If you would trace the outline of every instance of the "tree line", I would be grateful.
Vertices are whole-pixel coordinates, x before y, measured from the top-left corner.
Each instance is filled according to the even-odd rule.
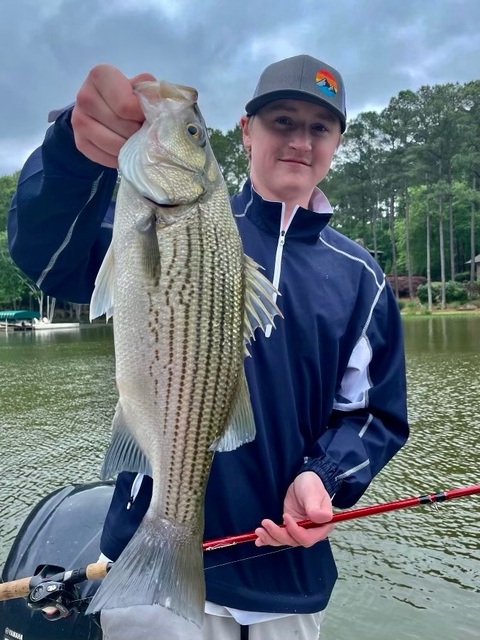
[[[426,301],[430,310],[436,300],[444,308],[451,283],[465,281],[475,291],[475,257],[480,251],[480,239],[477,231],[480,219],[480,79],[465,84],[453,83],[422,87],[417,91],[403,90],[381,111],[366,111],[351,119],[331,171],[321,186],[334,208],[331,225],[349,237],[364,244],[378,260],[387,274],[398,297],[405,294],[413,298],[421,281],[425,281]],[[17,174],[0,177],[0,304],[12,306],[40,293],[21,273],[9,258],[6,241],[6,215],[18,178]],[[248,174],[248,162],[243,147],[240,126],[236,126],[224,133],[217,129],[209,129],[210,141],[230,192],[237,193]]]
[[[392,274],[394,284],[400,274],[408,276],[410,297],[414,294],[413,275],[425,276],[428,283],[439,281],[441,285],[441,307],[445,304],[446,283],[455,279],[475,281],[475,257],[479,250],[479,239],[476,234],[479,225],[480,181],[480,81],[473,81],[462,85],[457,83],[421,87],[417,92],[403,90],[380,112],[363,112],[350,122],[335,168],[326,180],[326,190],[336,209],[333,224],[352,238],[362,238],[378,257],[386,272]]]

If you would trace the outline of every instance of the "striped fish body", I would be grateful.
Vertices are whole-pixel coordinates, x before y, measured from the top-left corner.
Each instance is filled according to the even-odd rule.
[[[138,88],[147,120],[136,140],[134,135],[123,148],[120,160],[123,175],[118,195],[112,245],[98,274],[91,315],[114,309],[114,338],[119,399],[113,423],[112,441],[102,468],[105,479],[124,469],[149,474],[153,479],[152,501],[143,522],[103,583],[89,607],[89,613],[102,609],[147,604],[160,604],[201,626],[205,599],[202,550],[204,495],[214,451],[229,451],[255,438],[254,424],[243,367],[245,343],[258,325],[265,329],[277,311],[273,301],[273,288],[257,270],[257,266],[245,256],[230,206],[228,193],[210,148],[193,90],[164,83],[145,83]]]
[[[229,209],[228,194],[218,188],[206,205],[196,204],[177,222],[163,227],[157,221],[156,230],[160,259],[160,270],[145,280],[140,237],[132,220],[142,203],[136,199],[132,188],[126,183],[127,199],[120,194],[120,215],[131,221],[118,227],[119,231],[114,238],[114,246],[126,247],[120,253],[115,291],[115,313],[114,320],[117,386],[125,424],[133,431],[135,439],[149,460],[151,469],[145,467],[135,470],[150,471],[153,477],[153,502],[158,513],[185,526],[202,529],[201,517],[204,491],[212,456],[211,446],[225,431],[243,373],[243,333],[245,274],[243,252],[234,220]],[[106,469],[109,476],[115,469]]]

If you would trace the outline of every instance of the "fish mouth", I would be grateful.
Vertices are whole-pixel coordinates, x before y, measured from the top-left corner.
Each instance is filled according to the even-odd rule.
[[[146,196],[142,196],[149,204],[155,206],[153,207],[170,208],[170,209],[175,208],[181,206],[180,203],[161,203],[157,202],[150,198]]]
[[[200,195],[193,200],[184,200],[176,202],[159,202],[148,196],[144,194],[141,194],[142,198],[151,206],[155,208],[166,209],[172,210],[178,208],[188,206],[192,206],[199,202],[206,192],[204,189]]]

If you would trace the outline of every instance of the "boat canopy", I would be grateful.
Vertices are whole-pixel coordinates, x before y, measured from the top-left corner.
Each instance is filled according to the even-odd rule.
[[[9,321],[28,320],[32,320],[35,318],[39,319],[41,314],[37,311],[25,310],[0,310],[0,321]]]

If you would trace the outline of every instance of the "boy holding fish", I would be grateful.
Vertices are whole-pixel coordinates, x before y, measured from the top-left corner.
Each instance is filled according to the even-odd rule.
[[[121,334],[123,280],[118,276],[121,247],[137,247],[125,273],[138,271],[143,295],[123,305],[139,316],[148,304],[152,313],[133,355],[124,356],[115,337],[119,396],[106,475],[120,471],[102,535],[101,552],[117,564],[93,601],[91,611],[100,609],[105,638],[179,638],[272,640],[278,637],[317,640],[323,614],[338,575],[328,539],[333,507],[350,508],[408,437],[405,372],[401,326],[397,305],[379,266],[365,250],[330,227],[331,205],[317,186],[327,174],[346,125],[345,90],[340,73],[322,61],[303,54],[274,63],[264,70],[240,123],[250,162],[250,178],[230,203],[246,257],[239,256],[244,308],[240,330],[222,331],[234,302],[224,300],[237,281],[227,279],[236,266],[216,264],[237,255],[236,244],[227,250],[223,234],[211,250],[213,232],[202,236],[212,211],[223,210],[224,187],[214,165],[193,89],[159,85],[149,73],[130,79],[106,64],[93,68],[81,88],[74,108],[59,112],[42,145],[25,164],[9,216],[10,252],[21,268],[50,295],[87,303],[96,288],[92,305],[98,313],[114,309],[115,333]],[[256,529],[256,546],[229,547],[204,556],[205,597],[202,585],[192,587],[192,599],[181,591],[195,580],[186,568],[178,569],[186,560],[155,559],[144,549],[164,549],[179,533],[173,525],[164,538],[155,538],[158,522],[184,525],[183,501],[199,494],[205,518],[204,540]],[[224,366],[204,372],[228,347],[230,333],[241,333],[250,353],[240,371],[225,374]],[[175,424],[170,441],[180,440],[185,449],[174,463],[151,452],[170,427],[170,413]],[[194,435],[183,427],[215,418],[222,406],[226,418],[216,438]],[[125,187],[119,197],[111,251],[113,211],[110,205],[119,163]],[[190,481],[202,455],[206,461],[206,488]],[[157,414],[163,427],[153,439],[138,433]],[[137,355],[150,332],[154,355],[138,364]],[[210,380],[217,390],[234,380],[224,400],[210,401]],[[306,518],[325,526],[307,530],[296,524]],[[253,261],[263,267],[274,288],[262,280]],[[148,389],[152,398],[152,413],[143,414]],[[158,544],[146,544],[145,522],[149,528]],[[118,230],[132,214],[129,236]],[[199,596],[204,616],[198,620],[194,600]],[[182,224],[193,217],[196,222],[184,236]],[[193,310],[205,316],[190,326]],[[156,584],[154,596],[142,578]],[[177,256],[187,256],[180,269]]]

